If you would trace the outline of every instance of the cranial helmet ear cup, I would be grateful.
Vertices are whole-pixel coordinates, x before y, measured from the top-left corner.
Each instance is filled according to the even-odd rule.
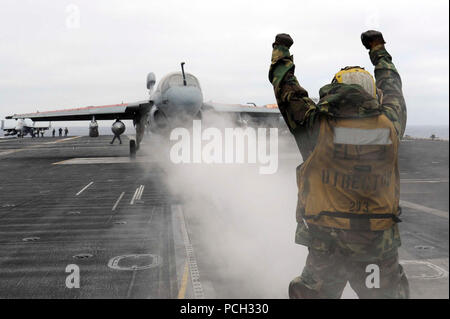
[[[365,91],[375,98],[377,95],[377,90],[374,78],[370,73],[363,68],[358,66],[349,66],[351,67],[346,67],[342,69],[337,73],[335,75],[331,83],[357,84],[364,88]]]

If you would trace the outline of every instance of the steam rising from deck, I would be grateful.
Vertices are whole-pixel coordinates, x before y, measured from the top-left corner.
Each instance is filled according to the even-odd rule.
[[[258,174],[257,165],[239,164],[173,164],[169,159],[169,144],[168,138],[150,136],[151,142],[148,146],[149,154],[157,159],[168,175],[167,185],[174,196],[181,198],[181,203],[199,263],[201,281],[206,282],[213,279],[215,283],[220,282],[220,286],[214,286],[215,291],[206,291],[206,296],[213,298],[286,298],[288,282],[300,273],[306,254],[306,248],[294,244],[296,192],[295,173],[295,165],[281,166],[276,174],[270,175]],[[229,128],[236,125],[223,116],[210,116],[201,121],[203,127]],[[281,136],[279,142],[281,147],[297,154],[299,163],[301,158],[291,136]],[[238,292],[230,287],[242,287]],[[145,145],[141,151],[147,152]]]

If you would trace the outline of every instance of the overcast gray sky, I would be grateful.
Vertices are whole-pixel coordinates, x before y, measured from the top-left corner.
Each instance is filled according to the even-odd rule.
[[[199,77],[205,99],[219,102],[268,104],[276,102],[267,75],[274,36],[281,32],[289,33],[295,41],[291,51],[295,59],[297,77],[313,98],[317,96],[319,88],[330,81],[334,73],[345,65],[360,65],[373,72],[367,52],[360,43],[360,33],[369,29],[377,29],[383,32],[387,47],[403,79],[403,87],[408,109],[408,124],[448,124],[449,108],[449,5],[447,0],[411,1],[262,1],[196,1],[192,0],[94,1],[40,1],[0,0],[0,118],[12,113],[41,111],[67,107],[110,104],[146,99],[145,77],[152,70],[158,79],[168,72],[179,70],[179,62],[186,61],[186,70]]]

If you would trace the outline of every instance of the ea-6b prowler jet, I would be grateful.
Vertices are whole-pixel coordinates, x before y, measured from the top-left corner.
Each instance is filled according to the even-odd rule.
[[[94,137],[98,136],[98,127],[97,120],[132,120],[136,130],[136,140],[130,140],[130,156],[134,156],[143,138],[146,128],[155,133],[160,132],[189,118],[194,119],[201,119],[204,112],[208,111],[233,114],[238,122],[244,123],[250,119],[263,120],[271,119],[276,123],[280,118],[280,112],[277,108],[254,107],[243,105],[231,105],[211,103],[204,103],[200,83],[194,75],[184,72],[184,61],[181,65],[181,71],[168,74],[159,81],[157,88],[153,90],[157,79],[152,72],[148,74],[146,83],[150,99],[136,102],[101,106],[92,106],[69,109],[23,114],[15,114],[5,118],[10,119],[18,119],[29,118],[34,121],[67,121],[90,120],[89,129],[89,136]],[[114,123],[112,127],[113,134],[119,135],[123,133],[125,126],[121,121]]]

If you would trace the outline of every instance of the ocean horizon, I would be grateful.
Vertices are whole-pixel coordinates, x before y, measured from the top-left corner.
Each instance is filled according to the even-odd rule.
[[[434,134],[436,138],[445,139],[449,140],[449,125],[407,125],[405,132],[405,135],[416,138],[430,138],[430,136]],[[69,135],[73,136],[74,135],[88,136],[89,132],[88,125],[84,126],[67,126],[69,130]],[[110,126],[99,126],[99,135],[113,135],[112,131]],[[124,134],[135,135],[135,128],[131,125],[127,125]],[[58,131],[59,127],[54,121],[51,126]],[[51,136],[51,129],[45,132],[45,136]],[[0,136],[3,136],[3,132],[1,132]],[[61,126],[63,128],[66,126]]]

